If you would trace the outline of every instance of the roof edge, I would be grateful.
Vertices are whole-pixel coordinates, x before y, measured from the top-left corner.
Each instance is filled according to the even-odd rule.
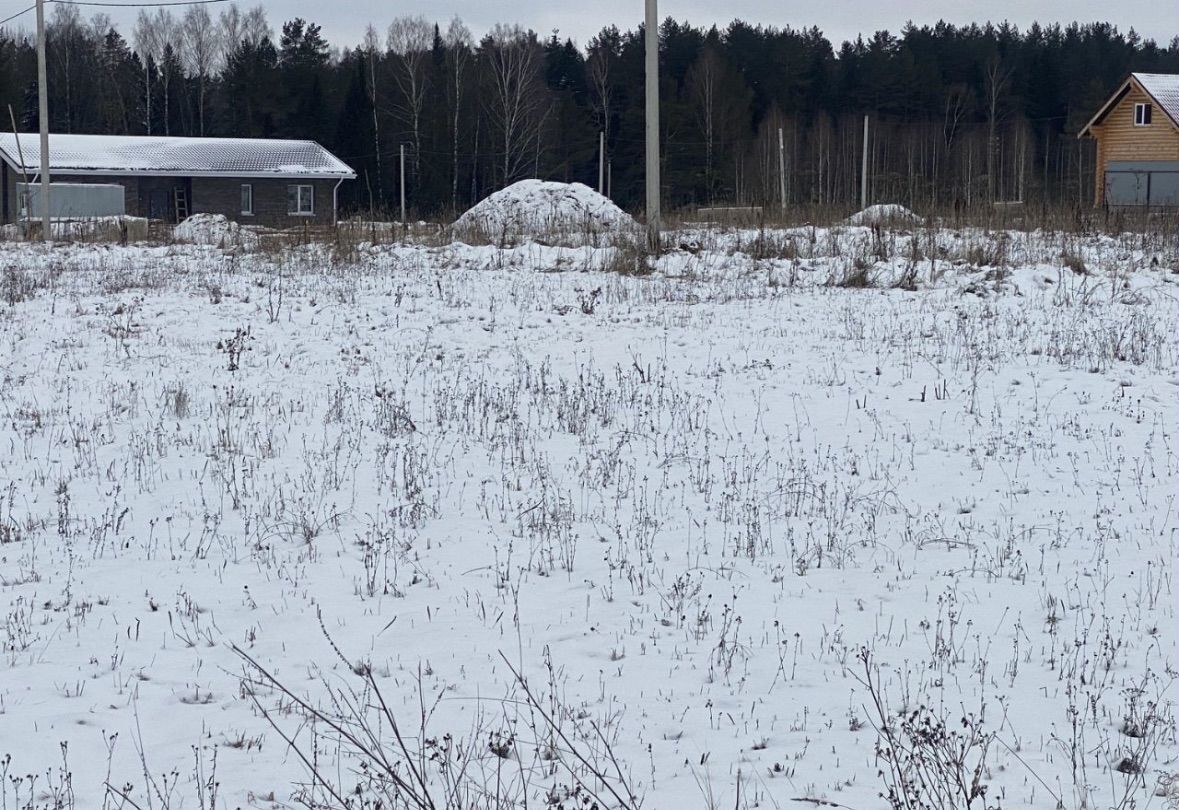
[[[188,171],[114,168],[96,169],[62,168],[54,169],[51,165],[49,174],[58,174],[82,176],[93,176],[182,177],[264,179],[355,180],[358,175],[349,167],[347,172],[311,172],[303,173],[281,172],[237,172],[215,171]],[[0,159],[16,172],[33,175],[39,174],[39,166],[23,165],[0,144]]]
[[[63,174],[87,176],[104,175],[123,176],[194,177],[229,178],[236,177],[251,179],[272,179],[355,180],[358,176],[353,169],[336,155],[317,141],[309,139],[273,139],[285,143],[311,144],[321,150],[342,167],[342,171],[291,172],[246,172],[131,169],[118,167],[86,169],[76,168],[50,168],[51,175],[55,172]],[[30,165],[17,155],[10,153],[0,142],[0,160],[8,164],[14,171],[29,174],[39,174],[39,166]],[[201,138],[172,136],[177,140],[229,140],[265,142],[272,139],[256,138]],[[35,137],[34,133],[11,132],[18,145],[21,137]],[[169,137],[165,136],[115,136],[128,138],[143,137]],[[91,137],[108,137],[101,135],[92,135]]]

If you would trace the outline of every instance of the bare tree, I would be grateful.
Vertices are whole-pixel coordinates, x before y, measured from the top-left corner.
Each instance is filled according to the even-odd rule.
[[[369,87],[373,129],[376,176],[376,197],[383,202],[381,145],[377,98],[377,63],[380,56],[380,49],[378,33],[373,25],[369,24],[366,28],[363,45],[363,49],[369,70]]]
[[[140,9],[133,33],[134,46],[140,57],[144,70],[145,131],[147,135],[152,135],[152,91],[150,69],[150,63],[161,49],[158,33],[148,12]]]
[[[710,203],[714,192],[713,173],[714,149],[717,125],[720,64],[718,56],[713,48],[706,47],[689,71],[687,80],[694,103],[694,109],[704,135],[705,149],[705,177]]]
[[[705,175],[707,192],[710,202],[718,191],[719,175],[716,168],[725,145],[730,145],[748,125],[751,94],[745,82],[726,60],[717,47],[707,43],[690,69],[686,78],[687,88],[693,103],[693,109],[704,137],[705,155]],[[733,192],[740,199],[742,183],[738,164],[734,175]]]
[[[451,207],[457,210],[459,167],[460,119],[462,107],[464,82],[466,70],[472,52],[473,40],[471,33],[459,17],[455,16],[450,22],[445,37],[447,49],[447,59],[450,75],[452,114],[452,164]]]
[[[48,52],[56,72],[56,77],[60,77],[61,98],[64,107],[59,115],[59,123],[67,132],[72,131],[72,125],[75,117],[74,104],[74,56],[84,53],[81,41],[86,38],[88,33],[83,25],[80,12],[77,6],[57,5],[47,31]]]
[[[544,96],[540,73],[541,58],[539,45],[534,34],[519,27],[497,24],[484,41],[483,49],[488,69],[487,74],[492,86],[489,100],[490,116],[499,130],[502,150],[501,161],[502,181],[505,185],[520,177],[529,163],[534,146],[538,145],[544,117]]]
[[[222,65],[227,56],[244,43],[255,47],[265,38],[270,37],[272,33],[263,6],[258,5],[243,14],[236,3],[231,3],[227,9],[221,12],[218,21],[218,32],[217,36],[221,49]]]
[[[613,106],[613,68],[618,56],[615,50],[619,35],[616,28],[612,27],[602,34],[592,39],[588,47],[589,54],[587,62],[591,91],[598,116],[601,130],[609,137],[610,118]]]
[[[244,22],[240,9],[236,3],[231,3],[227,8],[221,11],[218,20],[218,32],[220,43],[222,47],[222,58],[224,58],[240,44],[243,38]]]
[[[998,148],[996,130],[1000,113],[1000,104],[1013,72],[1013,68],[1005,68],[1000,57],[996,55],[987,62],[986,73],[987,114],[988,134],[986,158],[988,198],[992,203],[995,199],[995,159]]]
[[[118,74],[121,54],[118,50],[117,43],[121,41],[110,17],[105,12],[94,15],[91,21],[92,36],[97,44],[99,55],[99,66],[102,78],[98,87],[106,130],[125,134],[131,129],[123,83]]]
[[[242,38],[255,47],[265,39],[273,38],[273,32],[267,19],[264,6],[260,4],[251,8],[243,17],[243,25]]]
[[[426,85],[426,67],[433,39],[433,26],[422,16],[405,16],[396,18],[389,26],[387,37],[387,48],[395,59],[396,69],[393,74],[400,93],[399,106],[410,125],[414,146],[412,161],[415,176],[420,168],[421,118],[425,103]]]
[[[169,122],[171,73],[163,64],[165,53],[170,49],[174,50],[177,32],[177,27],[174,17],[166,8],[157,8],[156,13],[151,15],[141,10],[137,19],[134,34],[136,49],[144,63],[145,75],[145,94],[147,114],[146,131],[151,134],[152,125],[151,106],[151,83],[149,58],[158,65],[166,68],[159,71],[160,81],[163,91],[163,117],[165,134],[169,134]]]
[[[209,13],[203,5],[190,6],[183,19],[179,29],[182,63],[189,76],[196,79],[197,89],[198,131],[202,137],[205,133],[205,101],[208,79],[215,71],[222,49],[219,29],[214,26]]]

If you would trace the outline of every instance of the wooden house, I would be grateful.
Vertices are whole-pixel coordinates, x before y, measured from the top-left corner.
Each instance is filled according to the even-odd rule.
[[[1093,137],[1097,141],[1094,198],[1095,205],[1179,207],[1179,74],[1132,73],[1094,116],[1080,133],[1080,137]]]
[[[298,140],[49,134],[49,176],[52,184],[62,184],[62,199],[80,183],[123,187],[123,214],[173,222],[197,213],[221,214],[233,220],[282,227],[304,222],[333,223],[337,214],[337,189],[344,180],[356,178],[351,168],[315,142]],[[4,223],[16,222],[28,216],[22,191],[37,184],[40,159],[38,134],[0,133],[0,214]]]

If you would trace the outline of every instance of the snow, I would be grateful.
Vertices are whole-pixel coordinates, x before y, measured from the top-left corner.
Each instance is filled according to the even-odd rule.
[[[50,133],[50,172],[137,174],[172,174],[188,176],[284,177],[313,178],[355,178],[349,167],[317,143],[310,141],[269,139],[92,135]],[[20,168],[22,156],[24,165],[31,168],[39,165],[40,149],[38,135],[25,133],[18,135],[0,132],[0,152],[13,167]]]
[[[135,242],[145,240],[148,232],[148,222],[146,218],[122,215],[118,216],[94,217],[78,219],[54,219],[51,223],[51,230],[54,239],[62,240],[127,241]],[[7,224],[0,229],[4,239],[15,241],[24,239],[26,226],[21,224]],[[34,230],[39,233],[39,221],[34,221],[30,224]]]
[[[604,235],[630,230],[636,227],[634,220],[611,201],[583,184],[530,179],[520,181],[492,194],[461,215],[454,225],[455,232],[467,240],[488,241],[501,245],[523,239],[599,244]]]
[[[921,218],[905,207],[898,204],[874,204],[848,217],[847,223],[853,225],[871,225],[889,222],[893,223],[914,222],[920,222]]]
[[[209,245],[223,247],[255,247],[259,241],[257,235],[223,215],[202,213],[190,216],[174,227],[173,234],[177,241],[200,245]]]
[[[78,810],[108,806],[102,785],[126,786],[137,805],[162,807],[146,780],[171,785],[171,807],[194,807],[215,763],[218,807],[301,807],[307,771],[261,710],[349,791],[360,762],[316,727],[230,648],[234,644],[309,704],[330,710],[329,691],[376,684],[414,750],[420,736],[472,746],[468,773],[536,808],[571,785],[575,746],[601,766],[607,741],[642,807],[883,807],[876,717],[864,680],[875,679],[891,714],[928,707],[952,724],[971,714],[994,739],[982,762],[987,804],[1038,809],[1163,805],[1179,765],[1174,723],[1176,510],[1179,394],[1179,246],[1164,236],[954,231],[876,239],[863,228],[679,232],[647,277],[605,273],[612,250],[587,246],[356,245],[346,257],[316,244],[273,254],[186,244],[154,246],[3,244],[0,277],[0,756],[13,755],[7,774],[40,774],[35,787],[5,781],[6,798],[50,795],[68,767]],[[514,668],[560,724],[565,743],[529,707]],[[839,286],[858,263],[868,265],[875,287]],[[1117,767],[1139,755],[1142,777]]]

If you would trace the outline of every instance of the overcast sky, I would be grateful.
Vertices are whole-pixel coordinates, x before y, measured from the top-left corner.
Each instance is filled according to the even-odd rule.
[[[938,0],[829,0],[825,2],[787,2],[783,0],[659,0],[660,19],[670,16],[699,25],[726,24],[736,17],[753,23],[796,28],[818,26],[838,48],[841,42],[862,33],[867,37],[880,28],[896,32],[910,19],[920,25],[944,19],[955,24],[1009,20],[1024,30],[1032,22],[1110,21],[1124,31],[1132,27],[1141,35],[1165,45],[1179,33],[1179,0]],[[396,0],[340,0],[327,4],[322,0],[271,0],[263,3],[276,31],[283,20],[299,16],[320,24],[333,45],[350,47],[360,42],[366,24],[372,21],[383,34],[392,15],[419,14],[443,23],[458,14],[478,37],[496,22],[519,23],[547,37],[555,28],[582,46],[604,26],[613,24],[624,30],[636,27],[643,17],[643,0]],[[135,13],[119,12],[112,15],[127,34]],[[239,0],[239,6],[253,6],[253,0]]]

